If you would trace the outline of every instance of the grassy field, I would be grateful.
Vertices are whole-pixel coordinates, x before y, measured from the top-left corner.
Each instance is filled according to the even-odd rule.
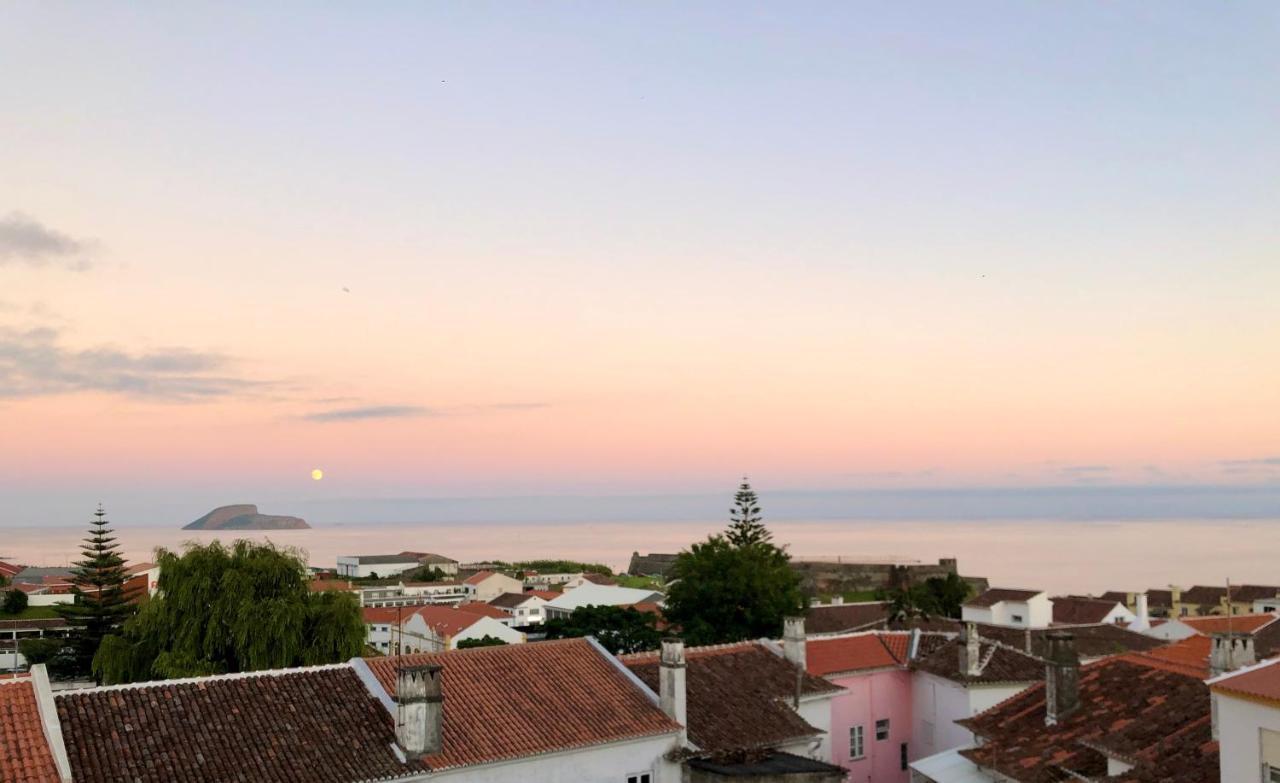
[[[662,584],[659,580],[649,577],[634,576],[625,574],[618,574],[613,577],[619,586],[641,589],[648,589],[656,591],[662,591]]]
[[[17,614],[11,614],[0,611],[0,620],[25,619],[41,619],[54,618],[59,617],[52,607],[42,606],[30,606],[23,611]]]

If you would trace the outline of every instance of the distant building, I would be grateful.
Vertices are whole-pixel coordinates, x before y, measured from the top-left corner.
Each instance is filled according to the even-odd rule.
[[[459,571],[459,564],[456,560],[434,553],[405,551],[399,554],[403,556],[415,557],[419,565],[438,569],[447,575],[452,576],[457,575]]]
[[[587,583],[580,587],[561,594],[546,604],[545,611],[547,619],[569,616],[577,608],[587,606],[626,606],[639,604],[660,603],[664,597],[662,593],[650,590],[591,584]]]
[[[1118,601],[1077,596],[1061,596],[1052,598],[1052,620],[1054,624],[1096,624],[1101,623],[1120,624],[1127,627],[1137,620],[1137,615],[1123,604]]]
[[[1045,628],[1053,623],[1053,613],[1052,602],[1044,591],[1000,588],[991,588],[962,604],[962,621],[1017,628]]]
[[[393,555],[360,555],[338,556],[337,561],[337,572],[339,576],[357,578],[390,577],[419,568],[418,558],[411,554],[395,554]]]
[[[490,600],[489,604],[509,614],[513,618],[515,627],[535,626],[543,624],[545,620],[545,606],[549,601],[559,597],[559,593],[544,591],[517,592],[505,593]]]
[[[801,576],[802,588],[808,593],[818,595],[837,595],[848,592],[870,592],[878,589],[899,587],[905,584],[921,584],[933,577],[944,578],[951,574],[959,575],[957,559],[943,558],[934,563],[921,563],[913,561],[891,560],[872,562],[856,557],[795,555],[791,561],[791,567]],[[982,577],[961,576],[976,594],[988,588],[987,580]]]
[[[504,593],[513,592],[520,592],[524,589],[522,581],[498,572],[490,571],[481,571],[465,579],[464,583],[472,592],[472,599],[476,601],[487,602]]]
[[[547,589],[551,587],[563,585],[579,576],[581,572],[549,573],[526,572],[523,579],[525,588],[540,589]]]
[[[1188,589],[1172,586],[1168,589],[1150,589],[1146,591],[1150,614],[1155,617],[1189,617],[1226,615],[1230,604],[1230,614],[1249,614],[1276,610],[1280,605],[1280,586],[1260,585],[1233,585],[1229,602],[1226,586],[1207,586],[1199,585]],[[1108,591],[1102,594],[1102,599],[1122,601],[1129,609],[1136,611],[1136,601],[1141,592]]]
[[[438,582],[402,582],[392,585],[360,587],[358,591],[362,606],[379,607],[429,603],[455,605],[464,601],[475,599],[476,592],[473,587],[462,581],[442,581]]]
[[[577,575],[563,584],[563,590],[566,591],[572,590],[587,584],[610,586],[617,584],[616,580],[601,574],[588,572]]]
[[[455,648],[460,641],[491,636],[511,645],[525,642],[525,635],[511,628],[503,622],[480,611],[436,605],[425,604],[412,606],[367,608],[362,610],[367,632],[366,643],[372,648],[389,655],[425,652],[437,652]]]
[[[678,555],[674,554],[653,553],[642,555],[638,552],[633,552],[628,566],[627,573],[636,576],[657,577],[666,582],[669,577]]]

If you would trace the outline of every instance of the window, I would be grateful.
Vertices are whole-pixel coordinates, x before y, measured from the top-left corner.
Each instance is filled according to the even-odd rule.
[[[1010,617],[1013,623],[1019,623],[1023,622],[1023,616],[1015,614]]]
[[[908,769],[908,743],[901,743],[900,748],[900,769],[904,771]]]
[[[863,726],[860,725],[850,726],[849,735],[849,755],[851,760],[860,759],[864,757]]]
[[[640,773],[632,773],[627,775],[626,779],[626,783],[651,783],[651,773],[647,772]]]
[[[875,740],[880,741],[887,740],[889,736],[889,728],[890,722],[887,718],[881,720],[877,720],[875,724]]]

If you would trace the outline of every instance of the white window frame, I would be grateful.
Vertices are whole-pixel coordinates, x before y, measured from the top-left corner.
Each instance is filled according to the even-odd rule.
[[[865,758],[865,739],[864,726],[860,724],[849,727],[849,752],[850,760],[859,760]]]

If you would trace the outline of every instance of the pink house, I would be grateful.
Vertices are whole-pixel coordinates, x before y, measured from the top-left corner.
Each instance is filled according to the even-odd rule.
[[[908,761],[914,758],[910,746],[912,731],[912,673],[906,669],[909,644],[918,644],[921,637],[903,633],[879,632],[828,638],[809,638],[806,643],[807,672],[825,678],[846,690],[832,700],[831,738],[833,762],[849,770],[847,780],[851,783],[909,783]]]

